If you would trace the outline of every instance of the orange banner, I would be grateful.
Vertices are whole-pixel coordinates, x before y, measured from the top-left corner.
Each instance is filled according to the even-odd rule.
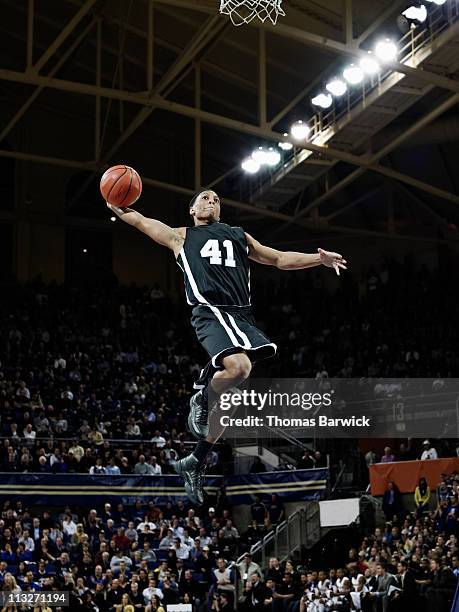
[[[409,493],[414,491],[421,477],[425,477],[431,490],[435,490],[441,480],[441,473],[450,474],[455,470],[459,471],[459,457],[452,458],[420,461],[421,460],[412,461],[385,463],[379,463],[370,466],[370,477],[371,491],[372,495],[377,496],[383,495],[387,487],[388,481],[393,481],[398,487],[401,493]]]

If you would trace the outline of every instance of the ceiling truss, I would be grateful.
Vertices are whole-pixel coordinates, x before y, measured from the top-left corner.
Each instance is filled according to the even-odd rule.
[[[215,14],[215,3],[208,0],[154,0],[158,3],[180,8],[190,8],[210,14],[204,24],[158,82],[154,84],[154,50],[155,38],[153,0],[145,0],[147,4],[148,18],[144,35],[146,42],[145,82],[147,92],[135,92],[122,88],[101,86],[101,17],[90,13],[97,0],[86,0],[34,64],[34,0],[28,0],[26,61],[23,71],[0,68],[0,79],[35,86],[35,90],[4,127],[0,127],[0,141],[4,139],[29,109],[45,88],[94,97],[95,103],[95,133],[93,158],[88,161],[68,160],[33,154],[0,150],[0,156],[99,172],[103,170],[120,147],[157,108],[194,119],[195,125],[195,174],[194,189],[170,185],[152,178],[143,177],[145,184],[189,195],[201,184],[201,156],[200,129],[203,122],[276,142],[282,134],[272,128],[310,90],[310,85],[270,121],[267,115],[266,50],[266,32],[270,31],[306,45],[320,48],[339,56],[358,58],[366,54],[358,47],[368,34],[368,30],[354,39],[352,23],[352,0],[345,0],[344,43],[281,23],[276,26],[256,24],[259,33],[258,124],[242,122],[229,117],[206,111],[201,108],[200,69],[206,55],[218,41],[229,23]],[[304,209],[292,216],[236,201],[228,201],[229,205],[244,211],[309,228],[315,225],[303,217],[322,203],[324,196],[328,198],[369,170],[459,205],[458,196],[378,163],[401,142],[446,110],[459,102],[459,82],[449,77],[393,61],[391,68],[395,71],[415,78],[421,83],[428,83],[454,93],[441,106],[431,111],[402,136],[373,155],[356,155],[336,148],[306,143],[304,148],[322,156],[319,161],[336,160],[343,161],[355,166],[356,170]],[[108,151],[103,152],[101,138],[102,129],[101,98],[137,104],[141,107],[136,117],[124,130]],[[91,84],[57,78],[57,72],[96,26],[95,63],[95,84]],[[167,97],[182,79],[194,69],[195,75],[195,103],[193,107],[171,101]],[[43,76],[43,69],[70,36],[78,30],[80,25],[82,29],[48,73]],[[375,237],[378,232],[328,225],[327,230],[344,233],[351,232]],[[451,36],[459,35],[459,23],[452,26]],[[380,18],[385,18],[399,3],[395,2]]]

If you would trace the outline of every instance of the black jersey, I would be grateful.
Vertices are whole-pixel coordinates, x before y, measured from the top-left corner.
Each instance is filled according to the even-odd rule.
[[[191,305],[204,304],[214,306],[238,306],[242,307],[250,305],[250,273],[247,242],[244,230],[240,227],[232,227],[223,223],[217,222],[210,225],[203,225],[187,228],[184,244],[177,258],[177,264],[183,269],[187,302]]]

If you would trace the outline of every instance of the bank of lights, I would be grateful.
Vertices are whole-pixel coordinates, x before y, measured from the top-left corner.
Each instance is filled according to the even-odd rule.
[[[334,79],[326,84],[326,88],[329,93],[336,97],[342,96],[347,90],[347,86],[345,82],[340,79]]]
[[[408,19],[416,21],[423,23],[427,18],[427,11],[426,6],[422,5],[420,6],[410,6],[409,8],[402,12],[402,15]]]
[[[370,51],[369,51],[367,56],[362,58],[359,63],[359,65],[363,72],[367,75],[374,75],[378,73],[380,69],[379,63],[375,60]]]
[[[249,174],[253,174],[257,173],[260,169],[260,164],[251,157],[247,157],[242,163],[241,166],[244,171]]]
[[[355,64],[351,64],[345,67],[342,73],[342,78],[336,77],[332,78],[325,86],[326,91],[319,93],[311,99],[312,105],[325,110],[330,108],[333,104],[333,98],[340,98],[349,90],[349,86],[354,86],[363,83],[365,77],[375,77],[381,70],[383,64],[396,61],[399,51],[397,44],[389,38],[382,38]],[[249,159],[244,160],[242,166],[245,171],[252,174],[257,173],[262,165],[276,166],[280,161],[280,154],[271,148],[267,151],[260,146]],[[426,21],[428,14],[425,4],[414,4],[401,13],[407,19],[421,23]],[[299,120],[290,127],[290,134],[296,141],[304,141],[309,137],[311,129],[305,121]],[[277,146],[283,151],[287,152],[293,149],[292,143],[285,141],[280,141]],[[445,4],[447,0],[423,0],[438,6]],[[289,136],[284,132],[284,139]]]
[[[326,109],[331,107],[333,102],[333,98],[330,94],[326,94],[322,93],[311,99],[312,104],[321,108]]]
[[[362,82],[364,78],[364,73],[361,67],[352,64],[346,68],[343,72],[343,77],[349,84],[354,85],[358,84]]]
[[[292,125],[290,131],[291,135],[294,139],[299,141],[304,140],[308,137],[310,132],[310,128],[307,123],[306,123],[301,120],[299,120]]]
[[[386,38],[379,41],[376,45],[374,49],[375,55],[383,62],[388,62],[392,61],[396,59],[398,53],[398,49],[396,44],[390,39]]]
[[[287,141],[282,141],[278,143],[279,148],[284,151],[289,151],[293,149],[293,144]],[[284,138],[287,138],[289,136],[287,135],[289,134],[285,133],[283,134]]]
[[[281,156],[279,152],[270,147],[266,149],[262,147],[257,147],[259,148],[255,149],[251,156],[252,159],[260,165],[275,166],[281,161]]]

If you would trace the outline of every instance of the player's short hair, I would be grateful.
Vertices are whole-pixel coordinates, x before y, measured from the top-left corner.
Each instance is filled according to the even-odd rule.
[[[203,192],[201,191],[193,196],[189,203],[189,208],[191,208],[194,204],[198,198]]]
[[[189,203],[189,208],[191,208],[199,197],[202,194],[209,191],[214,191],[212,190],[207,190],[205,189],[195,194],[192,198]]]

